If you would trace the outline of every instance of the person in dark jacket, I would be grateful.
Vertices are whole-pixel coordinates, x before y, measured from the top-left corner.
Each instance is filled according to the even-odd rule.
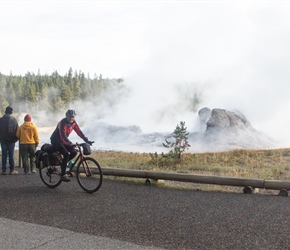
[[[61,175],[62,181],[70,181],[69,177],[66,173],[66,168],[68,161],[72,160],[75,156],[76,156],[77,152],[75,148],[75,144],[71,142],[68,138],[71,132],[74,130],[79,137],[83,139],[86,143],[93,144],[88,139],[83,133],[79,127],[75,119],[76,114],[74,110],[68,110],[66,113],[66,117],[64,118],[58,123],[56,128],[52,134],[50,138],[51,139],[51,143],[54,147],[57,150],[63,155],[63,159],[61,165],[61,171],[62,171]]]
[[[18,128],[18,123],[16,119],[17,118],[12,117],[11,115],[13,111],[12,107],[8,106],[5,111],[5,113],[0,119],[0,138],[2,154],[2,175],[6,175],[6,171],[7,167],[6,168],[7,161],[7,157],[8,155],[9,159],[10,174],[18,174],[18,173],[15,169],[14,153],[15,145],[15,143],[19,140],[16,136],[16,132]]]

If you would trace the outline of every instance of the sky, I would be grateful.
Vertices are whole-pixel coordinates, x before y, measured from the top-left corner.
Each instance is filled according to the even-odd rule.
[[[174,129],[176,124],[183,119],[188,125],[189,129],[194,129],[197,114],[186,109],[184,99],[191,98],[194,92],[200,93],[201,101],[199,108],[205,107],[238,110],[244,114],[251,123],[253,127],[290,146],[289,118],[290,96],[290,2],[286,1],[0,1],[0,73],[23,75],[29,71],[51,74],[55,69],[61,74],[66,74],[71,66],[75,70],[80,70],[92,76],[102,74],[103,77],[116,78],[122,77],[132,90],[130,98],[119,106],[116,113],[107,118],[109,122],[124,125],[138,125],[145,131]]]

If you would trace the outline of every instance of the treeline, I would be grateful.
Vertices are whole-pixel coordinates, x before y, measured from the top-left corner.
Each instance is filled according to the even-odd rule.
[[[89,75],[86,76],[83,72],[74,71],[71,67],[66,75],[62,76],[55,70],[51,75],[46,74],[42,75],[39,70],[37,75],[28,71],[24,76],[11,74],[7,76],[0,73],[0,110],[4,111],[6,106],[11,105],[18,113],[27,110],[36,111],[45,110],[49,112],[54,112],[68,108],[71,103],[82,100],[95,102],[97,100],[100,102],[103,98],[107,99],[108,93],[115,93],[123,90],[125,87],[122,79],[107,79],[102,78],[102,75],[96,75],[91,79]],[[115,100],[110,101],[115,102]]]

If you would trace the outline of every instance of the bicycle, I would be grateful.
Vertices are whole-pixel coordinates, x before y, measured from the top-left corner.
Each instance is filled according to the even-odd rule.
[[[76,147],[78,152],[77,158],[70,168],[66,173],[71,176],[73,176],[73,170],[76,165],[76,175],[78,183],[83,190],[88,193],[93,193],[99,190],[102,184],[103,178],[103,174],[100,166],[98,162],[94,159],[90,157],[85,157],[83,151],[85,146],[90,146],[86,143],[76,143]],[[37,165],[39,169],[40,178],[48,188],[55,188],[59,186],[62,182],[61,177],[61,166],[62,158],[61,154],[57,151],[51,146],[50,152],[44,151],[48,153],[47,154],[48,159],[45,160],[45,156],[37,157]],[[50,145],[49,143],[45,145]]]

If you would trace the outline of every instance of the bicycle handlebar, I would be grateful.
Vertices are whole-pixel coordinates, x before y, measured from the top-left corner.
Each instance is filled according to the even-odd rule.
[[[82,146],[88,143],[80,143],[76,142],[75,145],[78,146]],[[93,142],[95,141],[90,141],[91,144],[95,143]]]

